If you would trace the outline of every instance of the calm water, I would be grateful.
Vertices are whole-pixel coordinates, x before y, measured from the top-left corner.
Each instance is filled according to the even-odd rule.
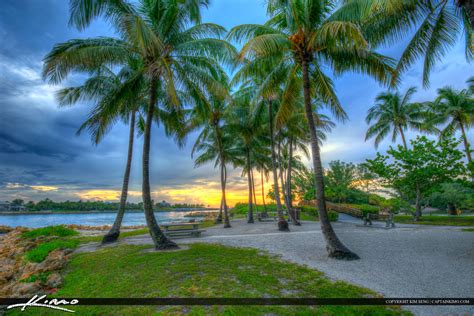
[[[36,228],[53,225],[68,224],[72,224],[96,226],[107,225],[112,225],[115,219],[116,213],[90,213],[88,214],[50,214],[16,215],[0,215],[0,225],[4,225],[13,227],[20,226]],[[159,223],[188,221],[193,218],[187,217],[183,217],[190,212],[155,212],[155,216]],[[139,225],[146,225],[144,213],[126,213],[122,224],[126,226]],[[203,219],[198,217],[192,217],[198,220]]]

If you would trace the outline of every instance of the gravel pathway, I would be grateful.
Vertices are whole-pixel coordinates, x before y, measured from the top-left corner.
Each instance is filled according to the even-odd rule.
[[[464,232],[458,227],[400,225],[393,229],[384,229],[382,223],[374,223],[374,227],[365,227],[350,219],[345,219],[333,225],[338,235],[347,246],[362,258],[357,261],[341,261],[327,258],[324,241],[318,222],[304,222],[301,227],[290,226],[291,232],[283,233],[277,231],[275,222],[247,224],[242,220],[233,221],[231,230],[218,227],[208,228],[201,238],[177,240],[180,243],[207,242],[239,247],[251,247],[261,249],[280,256],[284,259],[313,267],[325,273],[329,278],[342,280],[369,288],[388,297],[474,297],[474,233]],[[406,306],[417,315],[474,315],[474,306]],[[148,244],[152,243],[148,236],[138,236],[122,241],[128,244]]]

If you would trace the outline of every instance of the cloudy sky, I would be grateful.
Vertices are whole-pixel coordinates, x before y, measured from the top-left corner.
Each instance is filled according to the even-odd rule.
[[[114,35],[106,22],[97,21],[83,33],[68,27],[68,0],[1,0],[0,8],[0,200],[10,200],[17,198],[36,201],[48,197],[55,200],[118,200],[125,162],[128,136],[127,126],[117,125],[99,146],[92,146],[88,135],[75,136],[75,132],[87,115],[88,105],[84,104],[69,108],[58,109],[54,93],[62,86],[50,86],[41,79],[42,58],[50,51],[54,44],[71,39]],[[154,199],[175,202],[198,202],[216,206],[219,202],[219,186],[217,172],[211,165],[195,169],[189,152],[195,137],[189,136],[186,147],[179,149],[170,139],[166,139],[162,130],[155,127],[153,135],[151,176]],[[385,89],[370,78],[355,74],[347,74],[334,79],[338,94],[350,120],[343,125],[337,126],[322,149],[324,164],[336,159],[358,163],[374,156],[375,150],[372,142],[364,142],[366,127],[364,118],[376,95]],[[400,90],[404,91],[412,86],[420,87],[413,100],[426,101],[434,98],[437,88],[449,85],[459,89],[464,88],[465,82],[473,73],[473,67],[465,61],[461,40],[437,66],[432,75],[430,89],[421,89],[421,66],[417,65],[404,75]],[[227,28],[244,23],[263,23],[266,19],[263,0],[214,0],[208,10],[204,12],[204,21],[218,23]],[[246,181],[240,177],[240,169],[231,173],[229,184],[230,205],[246,199]],[[130,190],[130,200],[140,201],[140,164],[141,138],[135,144],[135,153]],[[400,43],[394,47],[381,49],[384,54],[397,58],[406,43]],[[388,138],[378,149],[384,152],[391,143]],[[74,77],[63,85],[80,83],[80,78]],[[472,143],[474,139],[471,129],[469,135]],[[413,133],[408,133],[408,138],[414,137]]]

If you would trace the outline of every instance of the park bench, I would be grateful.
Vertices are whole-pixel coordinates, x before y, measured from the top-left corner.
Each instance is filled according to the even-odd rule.
[[[168,237],[176,238],[183,237],[189,237],[187,236],[196,237],[200,237],[202,232],[205,232],[205,230],[199,229],[199,223],[172,223],[168,224],[163,224],[159,226],[162,227],[164,234]]]
[[[393,218],[393,213],[388,211],[382,210],[377,214],[368,213],[363,216],[364,226],[372,226],[372,220],[376,220],[385,221],[386,225],[385,227],[388,228],[394,228],[395,224]]]
[[[261,222],[272,221],[276,221],[278,218],[278,214],[275,212],[268,212],[260,213],[260,211],[257,215],[257,220]]]

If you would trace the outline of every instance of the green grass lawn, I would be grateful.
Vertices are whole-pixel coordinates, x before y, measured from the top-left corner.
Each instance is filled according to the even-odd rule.
[[[450,226],[474,226],[474,216],[450,216],[428,215],[423,215],[419,221],[415,222],[412,215],[396,215],[394,219],[396,223],[417,224],[422,225],[427,225]]]
[[[467,232],[474,232],[474,228],[469,228],[465,229],[462,229],[462,231]]]
[[[205,244],[192,244],[189,249],[175,252],[147,252],[150,246],[137,246],[123,245],[118,247],[108,248],[92,253],[83,253],[74,255],[68,267],[63,287],[54,295],[62,297],[77,298],[110,297],[292,297],[344,298],[365,297],[375,297],[376,293],[341,281],[333,282],[322,273],[306,267],[282,261],[276,257],[260,253],[253,249],[244,249]],[[125,306],[78,306],[72,308],[80,315],[180,315],[186,313],[193,315],[341,315],[400,315],[401,309],[379,306],[330,306],[308,307],[266,306],[245,306],[173,307],[145,306],[141,307]],[[53,310],[30,309],[30,313],[37,315],[54,315]]]

